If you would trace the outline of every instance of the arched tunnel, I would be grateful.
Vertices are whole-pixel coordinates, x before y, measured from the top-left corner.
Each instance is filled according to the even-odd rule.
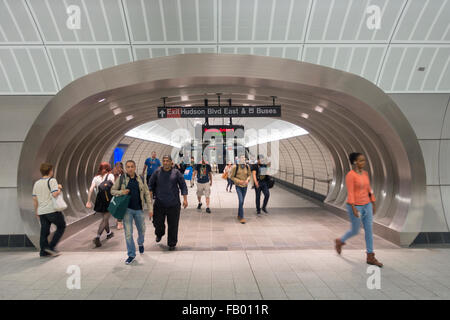
[[[39,232],[38,222],[32,213],[32,204],[29,200],[33,181],[39,178],[39,163],[47,161],[55,165],[55,176],[63,186],[69,207],[65,214],[76,220],[88,214],[85,205],[90,181],[98,165],[118,143],[127,131],[144,123],[157,119],[157,107],[161,105],[161,97],[167,97],[167,105],[202,104],[204,97],[214,97],[218,91],[238,105],[249,103],[247,95],[255,96],[252,104],[271,104],[271,96],[277,96],[277,103],[282,106],[282,119],[306,129],[314,140],[324,148],[331,158],[332,166],[331,183],[324,200],[324,206],[338,213],[343,212],[346,199],[345,175],[350,169],[348,154],[355,151],[363,152],[368,158],[368,170],[377,201],[377,212],[374,230],[391,241],[401,245],[409,245],[421,229],[424,215],[423,209],[425,196],[425,169],[423,157],[413,129],[395,103],[377,86],[357,75],[309,63],[270,57],[218,54],[186,54],[174,56],[143,60],[98,71],[76,80],[65,87],[48,103],[31,128],[24,143],[20,159],[18,177],[19,204],[28,237],[36,244]],[[288,157],[290,151],[283,145],[281,152],[281,168],[278,178],[296,184],[296,179],[303,179],[308,175],[294,170]],[[296,145],[290,145],[296,151]]]

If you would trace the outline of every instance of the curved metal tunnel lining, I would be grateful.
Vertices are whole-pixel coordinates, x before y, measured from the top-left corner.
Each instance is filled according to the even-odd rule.
[[[381,205],[379,210],[386,219],[385,224],[396,230],[401,230],[407,216],[411,200],[415,201],[415,215],[423,197],[418,190],[422,190],[424,177],[423,161],[411,162],[408,157],[417,150],[414,143],[405,145],[401,141],[412,130],[407,122],[404,127],[395,129],[389,121],[402,122],[401,113],[389,98],[383,98],[378,89],[356,76],[309,64],[273,59],[251,57],[253,64],[249,67],[242,63],[233,71],[217,68],[203,59],[197,61],[197,57],[180,57],[179,59],[193,59],[206,66],[209,76],[192,77],[196,72],[189,63],[180,73],[179,77],[168,80],[155,80],[139,83],[105,91],[86,86],[100,76],[106,84],[113,72],[121,73],[125,67],[121,66],[101,71],[78,80],[64,89],[49,103],[31,129],[21,155],[21,170],[18,175],[20,206],[23,218],[30,210],[30,205],[25,200],[29,187],[29,180],[38,177],[34,163],[47,160],[57,164],[57,177],[67,185],[71,204],[76,209],[84,207],[81,197],[89,182],[79,176],[92,177],[98,163],[107,151],[129,129],[157,118],[156,109],[161,96],[173,97],[172,103],[179,103],[181,95],[193,95],[203,93],[227,92],[236,95],[235,104],[242,103],[244,94],[252,94],[257,99],[251,103],[257,103],[274,94],[283,106],[283,119],[303,127],[329,150],[334,163],[334,180],[327,198],[328,202],[339,207],[345,202],[344,174],[349,168],[347,153],[358,149],[367,154],[376,192]],[[171,63],[173,57],[157,61],[144,61],[130,64],[131,75],[146,71],[138,68],[137,64]],[[283,74],[283,80],[274,80],[269,74],[264,75],[266,65],[276,65],[279,74]],[[311,84],[318,79],[305,76],[312,71],[322,74],[320,88]],[[355,88],[356,97],[344,92],[343,84]],[[324,113],[313,112],[315,104],[324,107]],[[312,85],[289,82],[296,77]],[[221,55],[208,56],[207,60],[222,59]],[[419,168],[416,176],[412,176],[411,166]],[[80,88],[86,88],[89,93],[83,98]],[[98,98],[108,97],[106,103],[97,103]],[[359,87],[372,94],[360,95]],[[380,197],[380,191],[395,191]],[[300,113],[307,113],[311,116],[305,120]],[[124,121],[125,116],[134,115],[132,120]],[[30,222],[29,232],[37,229]],[[119,77],[112,80],[115,85],[121,81]],[[158,67],[162,74],[173,67],[166,69]],[[299,70],[295,77],[291,74],[293,69]],[[336,91],[326,89],[337,84]],[[386,99],[384,106],[379,104],[378,100]],[[117,116],[112,112],[120,109],[121,113]],[[373,103],[377,108],[369,107],[366,103]],[[41,132],[37,131],[39,127],[48,129]],[[233,72],[235,76],[222,76]],[[389,115],[397,116],[387,121]],[[262,63],[260,68],[255,68],[258,63]],[[70,102],[79,99],[76,105]],[[236,74],[247,74],[242,78]],[[393,109],[386,109],[387,104]],[[48,140],[55,135],[56,139]],[[401,199],[409,199],[409,203]]]
[[[92,131],[96,132],[97,136],[110,136],[110,132],[114,130],[113,127],[119,125],[124,126],[124,129],[130,129],[132,122],[124,123],[122,119],[116,119],[112,124],[110,119],[105,119],[101,122],[95,119],[84,126],[83,132],[88,132],[86,128],[92,128],[94,124],[98,127],[109,125],[109,129],[105,129],[105,132],[101,132],[93,130],[83,139],[77,139],[78,145],[77,147],[71,145],[68,149],[72,152],[63,152],[65,158],[70,159],[70,165],[66,167],[65,177],[68,181],[72,181],[69,178],[70,173],[79,172],[83,175],[88,175],[89,171],[80,172],[80,163],[89,163],[88,159],[83,161],[83,157],[88,157],[89,151],[82,151],[85,150],[98,150],[97,145],[101,145],[105,146],[105,142],[101,140],[92,143],[93,139]],[[346,142],[348,141],[355,140],[355,141],[344,148],[348,150],[361,150],[365,151],[362,143],[359,147],[356,140],[350,135],[342,140]],[[286,117],[291,119],[289,105],[285,105],[284,109],[284,113],[287,113]],[[82,202],[76,205],[73,201],[72,204],[77,210],[83,210]],[[137,118],[140,116],[139,112],[136,108],[129,112],[131,113]],[[292,159],[288,167],[290,172],[286,172],[286,175],[292,173],[293,167]],[[69,160],[59,159],[55,163],[63,163]],[[144,112],[149,109],[149,105],[141,107]],[[313,172],[311,159],[310,161],[311,167],[308,172],[312,173]],[[101,152],[97,152],[97,158],[102,156]],[[307,185],[306,188],[311,189],[311,186]],[[94,169],[93,167],[90,171],[93,173]],[[323,125],[324,130],[328,131],[333,129],[326,130]],[[294,112],[302,111],[301,109]],[[117,121],[117,125],[113,123]],[[344,127],[344,126],[341,122],[341,126]],[[89,169],[89,166],[84,167]],[[311,125],[307,125],[309,128]]]
[[[131,121],[124,122],[123,119],[116,119],[112,121],[108,118],[103,118],[102,112],[99,116],[102,121],[95,119],[88,123],[83,128],[78,130],[86,133],[83,139],[77,133],[77,146],[73,145],[69,145],[70,152],[63,151],[64,159],[58,159],[55,163],[69,163],[65,171],[63,179],[69,181],[69,185],[75,189],[78,197],[87,189],[89,182],[82,178],[78,177],[78,183],[85,184],[85,188],[73,184],[71,176],[74,172],[78,172],[82,176],[89,177],[94,173],[96,164],[99,158],[102,158],[102,153],[97,146],[102,146],[103,149],[108,148],[107,141],[116,139],[111,136],[112,131],[117,131],[118,127],[122,131],[129,130],[135,123]],[[346,121],[350,125],[351,121],[344,119],[340,121],[334,118],[334,126],[327,128],[325,122],[320,125],[323,130],[320,135],[327,133],[335,133],[325,138],[331,142],[333,135],[335,140],[340,140],[346,145],[341,148],[344,150],[361,150],[367,154],[371,153],[364,148],[364,143],[359,143],[351,134],[345,135],[341,134],[339,139],[336,138],[339,135],[335,127],[339,125],[344,129]],[[308,179],[308,173],[314,177],[313,161],[309,158],[309,166],[303,166],[303,170],[308,170],[307,174],[303,173],[302,186],[308,189],[314,189],[313,179]],[[300,119],[297,114],[303,111],[301,107],[284,104],[284,117],[288,119],[295,119],[294,116]],[[122,113],[125,117],[128,113],[138,119],[148,112],[150,106],[143,104],[139,109],[135,108],[127,113]],[[285,153],[289,155],[290,165],[280,169],[285,172],[283,178],[292,177],[294,165],[289,152]],[[85,211],[83,201],[73,201],[70,198],[71,204],[76,211]],[[312,134],[319,131],[308,121],[299,121],[304,123],[305,128],[313,131]],[[337,205],[341,205],[345,198],[345,193],[339,192],[341,196],[338,201]],[[97,136],[105,136],[106,138],[100,139],[94,139],[93,131]],[[104,132],[93,129],[97,127],[101,128],[105,127]],[[327,116],[327,123],[331,122],[331,116]],[[361,130],[361,138],[365,133]],[[346,172],[348,167],[341,171]],[[350,131],[348,126],[345,131]],[[91,165],[83,166],[84,163]],[[128,106],[121,106],[122,109]],[[152,106],[154,110],[157,106]],[[73,127],[68,129],[73,131]],[[86,129],[91,128],[91,132]],[[110,135],[112,139],[107,139]],[[345,159],[347,153],[344,152]],[[348,162],[344,159],[343,163]],[[62,154],[58,152],[54,154]],[[81,168],[85,168],[84,172]]]

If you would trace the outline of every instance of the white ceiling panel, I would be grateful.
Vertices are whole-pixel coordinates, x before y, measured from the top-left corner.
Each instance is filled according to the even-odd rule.
[[[308,16],[312,1],[308,0],[219,0],[219,28],[220,42],[243,42],[247,43],[262,42],[303,42]]]
[[[61,43],[65,44],[76,43],[74,44],[87,43],[129,43],[124,16],[120,0],[27,0],[30,8],[42,35],[43,39],[46,44]],[[66,13],[70,5],[76,5],[80,11],[80,29],[69,28],[67,22],[72,14]]]
[[[388,51],[385,64],[381,73],[379,86],[384,90],[388,92],[447,92],[450,88],[449,66],[450,50],[450,46],[445,46],[401,45],[392,45]],[[421,67],[425,67],[423,71],[418,70]]]
[[[300,60],[302,49],[302,45],[224,45],[219,47],[219,53],[245,54],[246,54],[277,57],[296,60]]]
[[[154,58],[158,57],[175,55],[180,54],[203,53],[216,53],[216,46],[200,45],[183,46],[179,45],[151,45],[136,45],[132,47],[134,51],[135,60],[140,60]]]
[[[450,40],[450,0],[0,0],[0,94],[20,94],[55,93],[63,86],[83,75],[105,68],[142,59],[188,53],[222,53],[263,55],[311,62],[361,75],[389,92],[450,92],[449,50]],[[70,14],[66,11],[72,4],[80,8],[80,29],[69,29],[67,22]],[[372,7],[380,10],[380,29],[370,29],[367,24],[373,14]],[[417,71],[418,67],[425,67],[425,71]]]
[[[305,45],[303,61],[322,65],[352,73],[359,75],[375,83],[379,72],[386,49],[386,45],[374,45],[370,46],[364,45]]]
[[[404,13],[401,18],[396,32],[393,39],[394,42],[422,42],[426,41],[435,43],[446,42],[450,41],[449,27],[450,21],[450,0],[409,0],[405,8]]]
[[[53,74],[52,68],[43,47],[13,47],[15,48],[0,47],[0,94],[54,94],[58,89]]]
[[[195,43],[207,43],[216,42],[216,31],[217,27],[216,10],[216,0],[126,0],[124,2],[127,19],[129,23],[131,38],[133,43],[139,44],[148,43],[178,43],[182,42]]]
[[[62,88],[74,80],[92,72],[132,61],[131,51],[128,46],[100,46],[96,47],[92,46],[63,47],[59,46],[51,46],[48,49],[52,63],[55,67],[59,87]]]
[[[315,1],[311,12],[310,21],[307,38],[307,42],[338,42],[355,43],[359,42],[384,43],[388,42],[393,31],[397,20],[405,3],[406,0],[322,0],[320,1]],[[371,6],[379,7],[381,16],[380,25],[379,29],[374,28],[370,30],[366,23],[371,20],[372,11],[367,9]]]
[[[0,43],[15,43],[22,44],[26,42],[28,44],[37,43],[42,44],[35,24],[25,2],[18,0],[0,0]]]

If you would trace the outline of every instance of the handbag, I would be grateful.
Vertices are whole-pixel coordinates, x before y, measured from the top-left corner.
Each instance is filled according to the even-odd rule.
[[[275,182],[273,177],[269,176],[266,176],[268,186],[269,190],[271,187],[272,189],[274,185],[274,181]]]
[[[68,206],[63,197],[62,191],[56,198],[52,196],[51,197],[53,206],[55,210],[59,212],[64,210],[67,209]],[[49,178],[47,183],[48,187],[51,193],[50,183],[50,180],[53,178]]]
[[[224,172],[222,175],[222,179],[225,179],[225,181],[228,177],[228,172]]]
[[[110,202],[108,208],[108,212],[110,212],[113,217],[117,219],[122,220],[127,210],[129,203],[130,199],[130,195],[122,195],[118,196],[113,196],[113,197]]]
[[[127,210],[131,196],[129,195],[122,195],[118,196],[113,196],[108,206],[108,210],[114,218],[121,220],[124,216]],[[121,176],[120,179],[120,190],[123,182],[123,176]]]

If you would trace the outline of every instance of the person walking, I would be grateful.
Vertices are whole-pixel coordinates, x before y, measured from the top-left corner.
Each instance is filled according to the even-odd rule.
[[[202,160],[201,164],[197,164],[194,168],[193,178],[197,177],[197,192],[198,204],[197,209],[200,210],[202,205],[201,198],[203,194],[206,199],[206,213],[212,213],[209,207],[210,203],[210,189],[212,185],[212,169],[210,165],[206,163],[206,162],[202,156]]]
[[[372,230],[373,220],[373,216],[375,213],[375,198],[372,190],[370,186],[370,180],[367,172],[363,169],[366,163],[366,159],[364,155],[360,153],[351,153],[348,157],[353,168],[346,176],[346,184],[348,197],[346,206],[351,222],[351,229],[345,234],[341,238],[335,239],[335,248],[338,254],[341,254],[342,247],[350,237],[355,236],[359,232],[361,221],[364,227],[367,256],[366,263],[372,265],[380,267],[384,265],[376,259],[373,250],[373,234]]]
[[[188,190],[183,175],[177,170],[172,168],[172,159],[170,155],[165,155],[163,158],[163,166],[157,169],[150,179],[150,193],[155,199],[153,207],[153,223],[155,228],[156,242],[160,242],[165,233],[165,221],[167,217],[168,233],[168,238],[167,242],[170,251],[174,251],[178,241],[178,229],[181,205],[180,200],[180,189],[183,196],[183,209],[188,206],[187,198]]]
[[[155,172],[157,168],[161,167],[161,163],[159,159],[157,158],[156,157],[156,152],[154,151],[152,151],[151,156],[145,160],[144,168],[143,171],[142,176],[145,176],[145,172],[147,171],[146,180],[147,186],[149,183],[149,182],[151,175]]]
[[[227,183],[226,190],[227,192],[231,192],[231,191],[233,184],[231,177],[232,164],[230,160],[225,167],[224,170],[224,174],[226,174]]]
[[[124,170],[123,163],[121,162],[117,162],[114,167],[112,173],[114,176],[114,181],[118,179],[124,174]],[[119,230],[123,229],[123,223],[122,219],[117,219],[117,224],[116,228]]]
[[[195,168],[195,162],[194,157],[191,157],[190,165],[192,169],[193,172]],[[190,187],[193,188],[194,184],[194,178],[192,177],[190,181]]]
[[[270,195],[268,180],[269,179],[267,175],[268,165],[264,163],[264,156],[260,154],[257,157],[257,163],[252,166],[252,172],[255,190],[257,215],[261,214],[260,200],[261,196],[261,191],[264,195],[264,199],[262,209],[267,215],[267,206]]]
[[[127,264],[131,264],[134,260],[136,256],[136,249],[133,237],[133,220],[134,220],[138,233],[138,237],[137,242],[139,247],[139,251],[142,255],[144,252],[144,238],[146,226],[145,225],[145,218],[143,210],[144,206],[144,202],[147,205],[150,218],[152,215],[152,206],[153,202],[147,185],[136,173],[136,163],[132,160],[128,160],[125,165],[126,175],[116,180],[111,190],[112,195],[117,196],[130,194],[129,204],[123,219],[127,250],[128,257],[125,262]]]
[[[231,178],[235,185],[236,190],[238,197],[239,204],[238,213],[237,217],[241,224],[245,224],[243,205],[247,191],[248,184],[250,180],[251,176],[251,171],[250,167],[246,164],[245,160],[245,155],[242,155],[238,164],[234,166],[231,172]]]
[[[98,228],[97,234],[93,241],[96,247],[100,247],[101,243],[100,238],[103,231],[107,231],[106,239],[112,238],[115,234],[110,230],[109,221],[111,215],[108,211],[108,207],[112,197],[110,191],[111,188],[115,181],[114,175],[111,172],[111,165],[107,162],[102,162],[99,166],[96,176],[93,179],[88,194],[88,199],[86,205],[88,209],[92,208],[91,196],[95,188],[97,194],[94,207],[94,211],[101,214],[102,218]]]
[[[55,248],[63,235],[66,227],[66,223],[62,212],[56,211],[53,205],[52,197],[57,198],[61,193],[62,187],[53,176],[53,164],[45,163],[40,164],[40,170],[42,178],[35,182],[33,188],[32,195],[34,206],[35,215],[40,221],[41,230],[40,231],[40,257],[51,256],[58,256],[59,252]],[[50,243],[48,241],[48,237],[50,233],[51,224],[56,225],[56,230]]]

